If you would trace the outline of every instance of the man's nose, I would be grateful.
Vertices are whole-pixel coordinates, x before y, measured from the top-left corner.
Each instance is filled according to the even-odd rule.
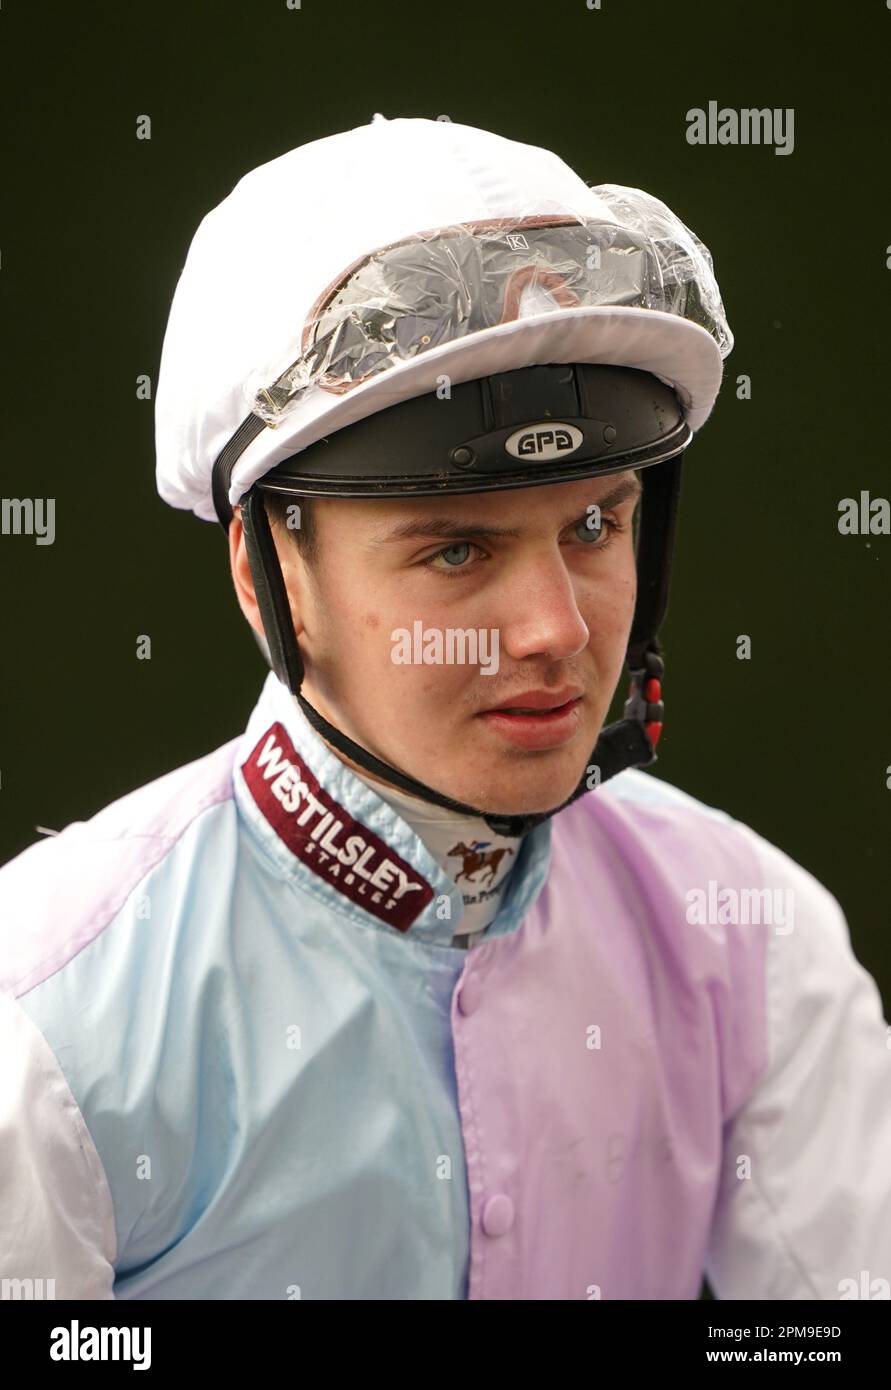
[[[574,582],[561,557],[555,554],[524,563],[506,583],[501,593],[503,619],[500,625],[500,640],[502,652],[517,660],[541,653],[553,659],[567,659],[585,649],[590,639],[590,632],[579,609]]]

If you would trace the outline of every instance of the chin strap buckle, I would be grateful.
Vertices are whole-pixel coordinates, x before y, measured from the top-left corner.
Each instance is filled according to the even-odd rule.
[[[664,674],[664,662],[658,651],[649,646],[643,653],[643,666],[630,669],[631,679],[628,696],[624,708],[624,717],[641,722],[654,750],[661,734],[664,720],[661,680]]]

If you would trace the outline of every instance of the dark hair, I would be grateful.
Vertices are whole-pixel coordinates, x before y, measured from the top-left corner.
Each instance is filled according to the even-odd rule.
[[[288,536],[293,540],[302,556],[309,563],[317,558],[317,533],[311,497],[299,497],[282,493],[265,492],[264,497],[266,510],[272,524],[287,532]]]

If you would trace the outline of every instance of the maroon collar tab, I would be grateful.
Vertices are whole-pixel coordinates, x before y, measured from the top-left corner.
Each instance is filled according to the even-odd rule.
[[[352,901],[399,931],[407,931],[434,894],[433,886],[366,826],[356,820],[325,791],[293,746],[282,723],[277,722],[264,734],[241,769],[257,806],[288,849],[325,882]]]

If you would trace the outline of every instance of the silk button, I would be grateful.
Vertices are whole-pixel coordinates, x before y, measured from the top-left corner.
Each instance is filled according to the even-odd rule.
[[[505,1234],[513,1224],[514,1218],[514,1206],[510,1197],[505,1194],[496,1194],[487,1200],[482,1211],[482,1228],[487,1235],[495,1237]]]
[[[477,976],[473,974],[466,979],[460,989],[458,997],[458,1009],[465,1016],[474,1012],[481,1002],[482,992],[482,986]]]

